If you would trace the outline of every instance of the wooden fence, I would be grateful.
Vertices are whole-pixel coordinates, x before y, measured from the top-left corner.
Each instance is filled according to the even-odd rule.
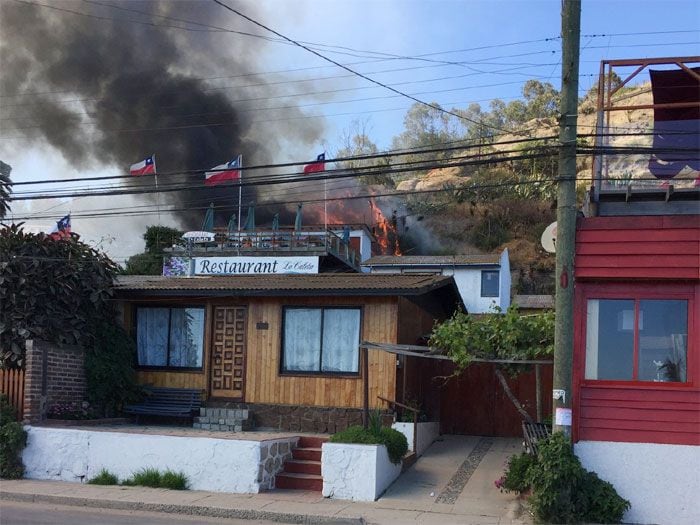
[[[22,421],[23,417],[24,388],[25,376],[25,371],[16,369],[0,369],[0,392],[8,396],[10,403],[16,408],[18,421]]]

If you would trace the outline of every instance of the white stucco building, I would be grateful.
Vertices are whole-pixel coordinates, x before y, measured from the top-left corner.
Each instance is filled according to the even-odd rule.
[[[363,268],[373,273],[432,273],[453,276],[465,307],[469,313],[490,313],[495,305],[505,311],[510,305],[511,289],[511,277],[508,250],[506,249],[500,254],[487,254],[444,256],[375,256],[362,263]]]

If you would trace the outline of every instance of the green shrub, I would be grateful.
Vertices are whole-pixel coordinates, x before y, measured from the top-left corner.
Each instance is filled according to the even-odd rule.
[[[525,453],[521,453],[510,458],[504,476],[496,484],[497,487],[509,492],[515,492],[520,493],[524,492],[530,488],[529,470],[536,462],[535,456]]]
[[[161,487],[162,477],[160,471],[154,468],[144,468],[133,474],[132,478],[130,478],[130,485],[136,485],[157,488]]]
[[[386,446],[389,457],[393,464],[399,464],[408,449],[408,444],[405,436],[400,432],[391,428],[381,428],[376,432],[371,429],[365,429],[361,426],[353,426],[331,436],[330,441],[334,443],[369,444],[382,444]]]
[[[8,399],[4,394],[0,394],[0,478],[13,479],[20,479],[25,471],[21,459],[21,453],[26,445],[27,435],[21,424],[15,420],[15,411]]]
[[[111,473],[107,469],[102,469],[96,476],[89,480],[88,479],[88,484],[101,485],[118,485],[118,480],[117,476]]]
[[[527,471],[527,476],[532,483],[533,494],[529,501],[536,518],[540,521],[554,523],[577,523],[581,522],[620,523],[626,510],[630,509],[630,503],[619,496],[611,484],[602,480],[595,474],[585,470],[575,455],[567,438],[562,433],[556,433],[539,445],[539,457]]]
[[[132,477],[122,482],[122,485],[129,486],[143,486],[155,488],[165,488],[175,490],[186,490],[189,484],[186,475],[181,472],[175,472],[169,469],[162,473],[157,469],[153,468],[144,468],[139,471],[134,473]]]
[[[166,470],[162,475],[161,482],[161,487],[174,490],[186,490],[188,487],[188,482],[187,478],[185,474],[181,472],[175,472],[170,470]]]

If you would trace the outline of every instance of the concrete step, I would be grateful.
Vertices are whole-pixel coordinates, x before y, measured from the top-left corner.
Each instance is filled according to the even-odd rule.
[[[293,459],[298,460],[305,460],[316,461],[321,462],[321,448],[304,448],[300,447],[296,448],[292,451]]]
[[[275,487],[279,489],[311,490],[321,492],[323,488],[323,482],[322,477],[318,475],[299,473],[284,473],[277,474],[275,478]]]
[[[311,474],[321,476],[321,461],[297,460],[289,460],[284,463],[283,473],[298,473]]]

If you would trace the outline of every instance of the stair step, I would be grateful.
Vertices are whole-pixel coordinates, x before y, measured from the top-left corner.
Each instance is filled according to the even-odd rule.
[[[321,461],[301,460],[289,460],[284,463],[283,473],[298,473],[311,474],[321,476]]]
[[[297,473],[283,473],[285,472],[275,475],[275,487],[279,489],[312,490],[320,492],[323,488],[323,481],[320,475]]]
[[[296,448],[292,450],[293,459],[298,460],[302,460],[321,461],[321,448]]]
[[[297,447],[304,448],[321,448],[323,443],[328,441],[328,437],[310,436],[300,436]]]

